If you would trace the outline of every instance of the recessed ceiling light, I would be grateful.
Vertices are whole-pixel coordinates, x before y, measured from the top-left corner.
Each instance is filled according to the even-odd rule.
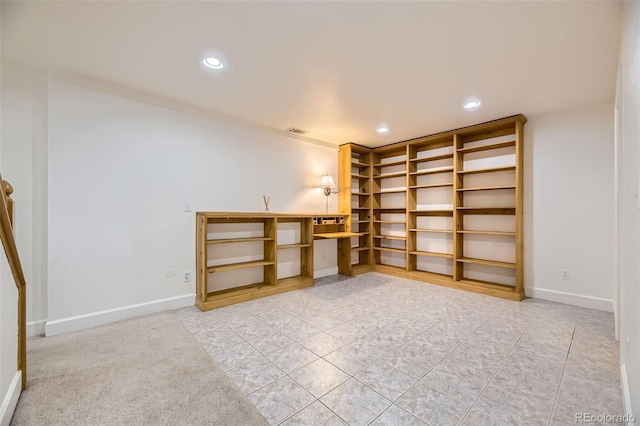
[[[473,109],[479,107],[481,104],[482,103],[478,100],[471,100],[464,103],[464,108],[467,109]]]
[[[389,132],[389,127],[385,125],[381,125],[376,129],[378,134],[385,134]]]
[[[203,60],[204,65],[209,68],[214,69],[221,69],[225,66],[224,65],[218,58],[212,57],[208,57]]]

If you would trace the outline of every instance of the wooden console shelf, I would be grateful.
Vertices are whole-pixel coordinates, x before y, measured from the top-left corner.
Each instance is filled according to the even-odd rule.
[[[350,216],[350,230],[366,232],[356,249],[360,256],[359,265],[351,269],[356,273],[374,271],[519,301],[524,298],[523,231],[523,153],[525,116],[518,115],[371,149],[351,143],[339,147],[339,189],[339,212]],[[502,262],[497,259],[511,259],[515,262]],[[453,251],[448,255],[437,251]]]
[[[338,266],[340,274],[351,275],[355,272],[351,264],[351,237],[363,238],[367,233],[349,231],[349,215],[341,214],[289,214],[234,212],[198,212],[196,216],[196,304],[202,311],[306,287],[313,285],[313,247],[314,239],[323,239],[334,238],[338,239]],[[300,274],[291,277],[278,278],[278,252],[300,250]],[[232,250],[225,251],[215,250],[221,244],[230,245],[237,244],[255,249],[262,245],[262,259],[247,261],[228,259],[220,253],[232,253]],[[260,282],[226,288],[233,285],[227,273],[236,274],[241,270],[250,270],[250,268],[262,268]],[[299,241],[278,243],[278,224],[298,223],[300,228]],[[226,237],[232,234],[240,234],[232,238],[211,238],[211,234],[216,234],[216,226],[228,228],[220,231]],[[243,230],[248,224],[252,227],[250,231]],[[246,236],[241,234],[258,234],[262,236]],[[361,268],[355,268],[359,273],[366,272]]]

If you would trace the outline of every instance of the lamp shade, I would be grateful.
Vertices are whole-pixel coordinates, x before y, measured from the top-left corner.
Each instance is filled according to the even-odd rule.
[[[335,184],[333,179],[332,176],[328,175],[323,175],[321,179],[320,187],[328,187],[332,188],[335,187]]]

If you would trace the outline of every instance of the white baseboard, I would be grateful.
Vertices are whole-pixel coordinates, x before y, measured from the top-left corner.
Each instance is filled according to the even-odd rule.
[[[195,294],[189,294],[180,296],[133,305],[72,317],[65,318],[46,322],[45,331],[45,336],[51,336],[69,332],[81,330],[112,323],[132,318],[168,310],[171,310],[194,305],[195,301]]]
[[[15,374],[0,408],[0,426],[9,426],[17,405],[22,388],[22,372],[18,370]]]
[[[43,320],[39,320],[35,321],[27,322],[26,327],[27,325],[27,337],[41,336],[45,335],[45,328],[47,320],[45,319]]]
[[[614,312],[614,300],[599,298],[571,293],[557,291],[532,287],[525,287],[525,295],[530,297],[577,306],[605,311],[610,312]]]
[[[338,274],[338,267],[336,266],[337,267],[333,267],[320,270],[315,270],[314,273],[314,279],[316,279],[324,277]]]
[[[631,403],[631,399],[628,385],[628,381],[625,364],[622,364],[620,368],[621,385],[621,389],[623,402],[623,409],[624,413],[630,417],[633,415],[632,410]]]

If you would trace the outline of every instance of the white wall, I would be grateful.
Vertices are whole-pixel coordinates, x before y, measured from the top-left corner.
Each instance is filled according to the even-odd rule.
[[[182,271],[195,271],[194,238],[195,213],[183,213],[183,203],[190,200],[194,211],[262,211],[262,194],[271,195],[271,212],[324,212],[324,194],[316,186],[320,175],[328,172],[337,175],[337,150],[309,144],[283,137],[214,121],[51,80],[49,85],[48,242],[49,261],[47,334],[71,330],[157,309],[193,304],[194,283],[182,283]],[[106,312],[155,301],[165,301],[153,306],[139,306],[128,311]],[[316,269],[335,268],[335,262],[328,264],[317,258]],[[327,251],[327,261],[335,260],[330,246],[317,252]],[[178,272],[172,279],[164,275],[169,269]]]
[[[16,207],[16,240],[27,284],[27,311],[29,335],[44,334],[44,321],[47,317],[47,197],[47,77],[45,73],[11,63],[2,62],[2,148],[6,154],[0,163],[3,178],[13,184]]]
[[[525,290],[527,295],[567,303],[612,311],[615,295],[614,268],[615,264],[614,209],[614,134],[613,103],[604,103],[551,114],[531,117],[525,127]],[[570,270],[570,280],[561,280],[562,269]]]
[[[617,172],[620,198],[618,208],[621,241],[619,241],[620,259],[620,329],[622,377],[623,392],[626,412],[638,416],[640,412],[640,312],[638,308],[640,304],[640,202],[639,198],[640,184],[640,117],[640,83],[637,78],[640,73],[640,2],[624,2],[622,40],[620,62],[621,79],[618,83],[619,89],[616,104],[619,108],[617,117],[619,124],[618,156],[619,160]]]

